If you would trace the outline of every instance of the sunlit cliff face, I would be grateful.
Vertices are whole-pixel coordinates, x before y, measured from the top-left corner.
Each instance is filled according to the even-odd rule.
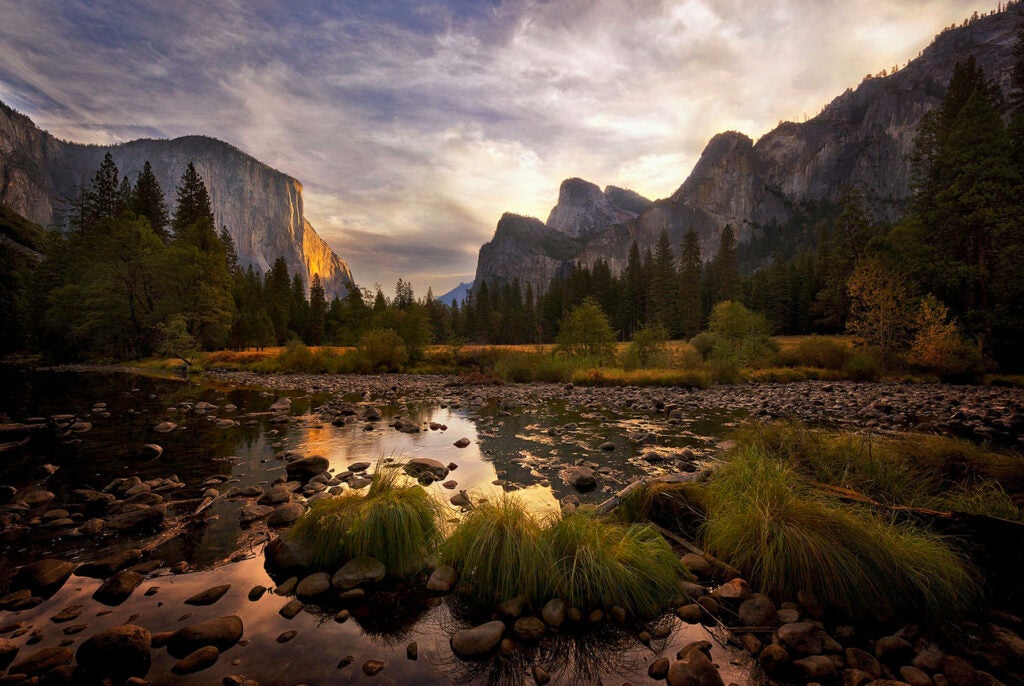
[[[393,284],[401,274],[422,293],[431,282],[437,292],[471,276],[477,248],[488,239],[502,210],[545,217],[554,203],[560,180],[574,176],[633,189],[650,198],[666,197],[683,182],[710,136],[732,128],[756,138],[783,120],[801,121],[865,75],[906,63],[943,27],[981,9],[975,0],[820,2],[809,0],[662,0],[538,3],[514,0],[496,5],[439,1],[418,9],[352,0],[290,10],[199,4],[172,7],[150,0],[119,8],[46,0],[5,5],[0,31],[0,95],[58,136],[93,143],[203,132],[229,141],[306,183],[306,217],[356,269],[361,283]]]

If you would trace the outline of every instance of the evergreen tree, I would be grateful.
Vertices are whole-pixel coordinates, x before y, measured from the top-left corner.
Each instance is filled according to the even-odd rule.
[[[110,152],[107,152],[100,167],[95,174],[90,188],[86,195],[85,202],[83,229],[90,228],[103,219],[116,217],[119,213],[121,202],[119,172]]]
[[[644,316],[645,293],[643,268],[638,243],[634,240],[630,247],[627,259],[627,264],[622,274],[622,280],[623,300],[620,317],[616,324],[620,326],[624,335],[629,336],[641,326]]]
[[[205,218],[213,227],[214,221],[209,195],[205,184],[195,168],[191,160],[181,178],[180,185],[176,187],[177,197],[177,206],[174,213],[173,222],[174,230],[178,231]]]
[[[741,293],[741,288],[735,236],[731,225],[726,225],[721,233],[719,249],[708,270],[709,282],[710,306],[722,301],[738,299]]]
[[[310,292],[308,326],[308,342],[312,345],[321,345],[325,328],[327,308],[325,293],[319,274],[315,273],[312,278]]]
[[[287,340],[288,327],[290,316],[290,277],[286,263],[283,257],[278,257],[273,263],[270,271],[265,275],[264,294],[265,308],[273,326],[275,342],[279,345],[283,345]]]
[[[649,279],[647,324],[663,326],[671,335],[677,334],[680,328],[676,315],[677,311],[676,299],[678,294],[677,275],[675,268],[675,260],[667,231],[663,229],[659,236],[654,253]]]
[[[131,184],[127,176],[123,176],[121,180],[118,193],[117,206],[117,210],[116,214],[120,215],[122,213],[131,210],[133,193]]]
[[[677,301],[679,329],[679,334],[687,340],[700,332],[703,318],[703,306],[701,291],[703,266],[698,235],[692,227],[684,236],[680,253],[679,296]]]
[[[233,240],[226,227],[222,227],[218,235],[218,237],[223,246],[225,254],[225,262],[230,275],[235,276],[239,274],[240,270],[237,251]]]
[[[149,220],[152,230],[165,242],[169,242],[168,226],[169,218],[168,211],[163,191],[153,172],[149,160],[144,163],[143,169],[138,175],[132,195],[131,210],[138,215],[144,217]]]

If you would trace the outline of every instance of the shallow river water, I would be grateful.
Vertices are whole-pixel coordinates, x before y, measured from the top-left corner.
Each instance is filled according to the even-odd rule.
[[[724,647],[708,628],[680,623],[671,613],[644,624],[603,622],[597,628],[546,636],[538,645],[480,661],[462,661],[448,647],[451,633],[488,617],[472,617],[453,596],[435,597],[408,592],[392,582],[347,605],[352,618],[340,623],[333,619],[340,606],[308,605],[291,621],[277,613],[289,599],[270,592],[251,602],[246,595],[255,584],[275,587],[263,566],[262,547],[272,534],[262,522],[244,528],[238,514],[256,498],[222,496],[231,488],[267,487],[285,472],[284,452],[324,455],[338,474],[354,462],[427,457],[457,465],[448,478],[458,483],[452,490],[437,481],[426,488],[442,503],[462,489],[475,500],[514,490],[537,514],[555,513],[566,495],[597,504],[640,476],[701,468],[740,414],[718,410],[674,422],[671,432],[646,413],[571,410],[557,400],[507,411],[500,404],[447,401],[405,403],[402,398],[254,390],[117,373],[29,372],[0,368],[0,422],[21,423],[47,419],[45,428],[1,437],[0,483],[18,489],[13,502],[40,491],[54,494],[0,533],[0,576],[7,580],[18,566],[47,556],[84,563],[133,547],[161,563],[124,602],[110,608],[90,598],[102,581],[75,575],[52,597],[32,609],[0,612],[0,634],[21,644],[21,655],[62,643],[71,649],[97,631],[130,621],[157,633],[206,619],[237,613],[244,623],[244,641],[224,652],[214,666],[191,676],[176,676],[169,671],[176,661],[163,650],[153,650],[152,683],[215,684],[230,674],[245,674],[264,684],[391,683],[399,684],[532,683],[530,668],[541,664],[555,683],[645,683],[648,664],[696,640],[709,639],[726,682],[746,683],[748,671],[742,652]],[[114,479],[133,476],[183,483],[163,493],[171,526],[159,533],[78,535],[77,525],[86,519],[73,492],[78,489],[102,490]],[[381,422],[355,421],[336,427],[316,410],[331,402],[380,409]],[[599,472],[598,489],[579,494],[563,480],[568,466],[587,461]],[[232,585],[226,596],[207,608],[184,605],[182,600],[219,583]],[[50,620],[58,611],[78,603],[85,608],[70,627]],[[49,527],[47,512],[68,509],[72,525]],[[81,424],[72,432],[54,428],[54,415],[72,415]],[[287,421],[268,410],[281,396],[292,399]],[[384,670],[371,678],[360,669],[367,659],[386,662]],[[641,630],[660,628],[667,636],[645,644],[636,638]],[[398,417],[423,429],[404,434],[392,426]],[[211,487],[219,494],[202,510],[204,492]],[[159,458],[142,448],[151,442],[164,448]],[[165,434],[154,429],[165,420],[179,425]],[[657,428],[657,442],[643,442],[642,435]],[[417,643],[417,659],[407,657],[409,643]],[[285,643],[278,639],[290,630],[298,633]],[[470,439],[465,449],[453,445],[460,438]],[[216,407],[197,413],[200,401]],[[459,511],[449,504],[453,521]]]

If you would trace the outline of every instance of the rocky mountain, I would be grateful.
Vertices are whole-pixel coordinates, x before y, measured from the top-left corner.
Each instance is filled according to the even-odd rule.
[[[526,270],[537,261],[538,251],[546,256],[543,275],[569,269],[573,263],[589,265],[603,257],[616,273],[623,267],[633,239],[642,250],[653,248],[662,229],[667,230],[674,246],[691,226],[698,232],[705,260],[714,255],[722,228],[731,223],[740,242],[748,240],[757,232],[768,231],[813,204],[837,201],[849,187],[859,188],[867,208],[877,220],[891,221],[902,215],[911,196],[909,157],[922,115],[940,103],[956,63],[971,55],[1007,93],[1020,19],[1017,5],[1004,10],[944,31],[918,57],[891,74],[867,78],[855,89],[851,88],[826,105],[818,116],[802,123],[784,122],[755,142],[744,134],[731,131],[716,135],[708,143],[690,175],[670,198],[654,202],[630,203],[631,192],[609,187],[602,195],[596,185],[573,178],[563,182],[557,204],[549,216],[544,240],[553,241],[552,231],[575,240],[579,251],[557,265],[557,257],[532,244],[513,244],[509,236],[501,236],[501,250],[491,246],[500,238],[501,222],[492,242],[481,248],[475,284],[507,274],[546,288],[541,275]],[[621,220],[619,211],[633,216]],[[531,256],[520,261],[517,255]]]
[[[121,174],[134,181],[147,159],[167,197],[168,206],[173,210],[175,189],[188,162],[192,160],[209,191],[217,228],[225,226],[234,240],[242,266],[251,265],[261,272],[267,271],[277,257],[285,257],[290,273],[299,273],[309,285],[313,274],[319,274],[328,295],[343,297],[354,282],[348,265],[337,256],[303,216],[302,186],[297,180],[268,166],[223,141],[203,136],[190,136],[169,140],[142,139],[112,146],[83,145],[62,141],[40,129],[29,119],[0,103],[0,204],[43,226],[62,226],[65,199],[74,193],[74,189],[90,182],[106,153],[110,152]]]
[[[435,298],[439,301],[449,306],[451,306],[457,303],[460,305],[468,297],[473,283],[460,282],[460,284],[451,290]]]

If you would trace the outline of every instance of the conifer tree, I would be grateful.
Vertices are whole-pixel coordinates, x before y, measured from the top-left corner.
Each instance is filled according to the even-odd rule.
[[[647,324],[663,326],[672,335],[678,333],[679,327],[676,317],[676,300],[678,293],[675,260],[667,231],[663,229],[658,238],[649,275]]]
[[[325,293],[319,274],[315,273],[312,278],[310,291],[308,325],[308,340],[311,345],[320,345],[323,339],[325,327],[327,308]]]
[[[740,276],[738,266],[737,250],[734,231],[731,225],[726,225],[722,231],[718,251],[709,268],[709,282],[710,304],[712,306],[719,302],[729,300],[735,300],[739,298],[741,291]]]
[[[209,195],[205,184],[195,168],[191,160],[181,178],[181,185],[176,187],[177,197],[177,205],[173,219],[173,226],[175,231],[179,231],[185,227],[198,222],[205,217],[212,227],[214,220]]]
[[[121,202],[119,172],[110,152],[107,152],[100,166],[95,175],[85,200],[85,220],[83,224],[83,229],[92,227],[101,220],[118,216]]]
[[[700,332],[703,318],[703,308],[701,292],[702,276],[703,269],[699,239],[695,230],[691,227],[684,236],[680,256],[679,293],[677,304],[680,335],[688,340]]]
[[[149,160],[144,163],[143,170],[138,174],[132,196],[131,210],[138,215],[144,217],[149,220],[152,230],[167,243],[170,237],[167,229],[169,221],[169,215],[163,191],[153,172]]]

